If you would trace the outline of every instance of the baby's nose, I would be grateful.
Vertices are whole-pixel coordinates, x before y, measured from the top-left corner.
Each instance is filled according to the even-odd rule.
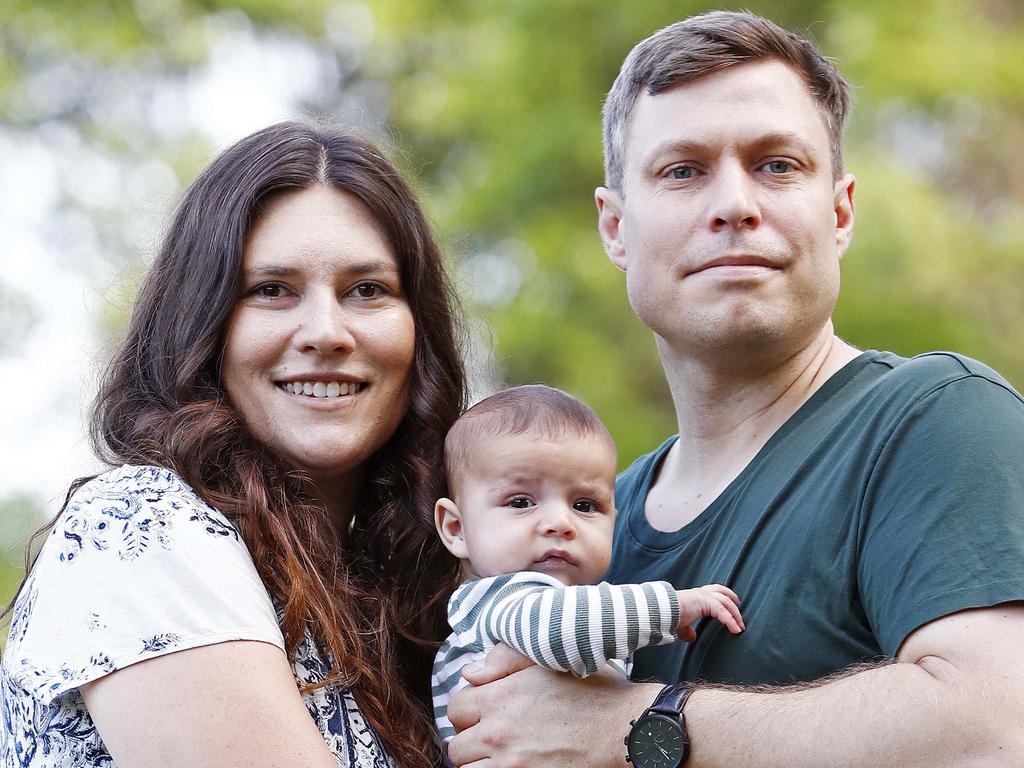
[[[575,538],[575,527],[573,523],[572,517],[568,510],[560,508],[552,510],[546,514],[543,522],[545,535],[552,536],[561,536],[570,539]]]

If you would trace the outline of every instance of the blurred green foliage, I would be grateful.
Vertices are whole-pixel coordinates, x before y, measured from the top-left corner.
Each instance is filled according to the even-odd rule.
[[[341,83],[382,82],[391,96],[388,119],[401,164],[417,177],[418,189],[452,256],[473,317],[482,318],[502,380],[510,384],[542,380],[578,394],[601,414],[618,442],[623,466],[675,430],[675,420],[650,333],[635,320],[626,302],[623,277],[605,259],[594,225],[593,188],[601,183],[600,106],[623,58],[634,43],[661,26],[708,7],[696,2],[607,3],[596,0],[381,0],[374,1],[198,0],[11,0],[0,7],[0,123],[32,127],[33,120],[65,122],[113,151],[140,143],[97,129],[87,111],[34,116],[20,95],[25,79],[63,59],[97,68],[186,73],[205,59],[217,28],[203,22],[226,13],[243,14],[260,30],[276,30],[320,45],[350,18],[373,16],[370,43]],[[1017,0],[819,1],[767,0],[746,7],[817,39],[856,88],[856,106],[846,134],[846,166],[857,175],[858,224],[852,248],[844,260],[844,283],[835,321],[840,334],[856,345],[911,354],[934,348],[953,348],[989,362],[1019,387],[1024,383],[1024,100],[1024,9]],[[209,149],[150,141],[144,151],[162,154],[185,181],[209,158]],[[8,594],[11,573],[0,570],[0,594]],[[315,106],[330,115],[336,93]]]
[[[0,499],[0,611],[4,608],[15,593],[24,575],[24,544],[38,524],[37,520],[39,516],[38,500],[28,494],[16,493]],[[0,649],[6,641],[6,631],[0,631]]]

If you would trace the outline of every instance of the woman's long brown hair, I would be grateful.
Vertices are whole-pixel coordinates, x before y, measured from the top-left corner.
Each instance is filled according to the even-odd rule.
[[[443,493],[442,448],[444,435],[465,404],[464,372],[456,337],[456,307],[438,248],[416,200],[398,172],[373,146],[356,137],[284,122],[251,135],[222,153],[187,190],[136,301],[125,341],[109,367],[94,408],[91,439],[98,454],[110,464],[152,464],[176,471],[201,497],[235,523],[249,549],[262,580],[283,611],[282,630],[290,658],[308,628],[334,660],[328,683],[347,686],[399,766],[424,766],[437,760],[429,691],[430,667],[438,641],[446,635],[445,598],[456,577],[457,565],[441,546],[431,521],[434,502]],[[414,317],[416,336],[409,409],[393,436],[370,460],[351,527],[339,531],[306,475],[282,464],[271,448],[255,441],[228,400],[221,383],[221,357],[226,327],[240,293],[242,256],[248,232],[270,197],[321,183],[359,198],[386,235],[400,266],[402,287]]]

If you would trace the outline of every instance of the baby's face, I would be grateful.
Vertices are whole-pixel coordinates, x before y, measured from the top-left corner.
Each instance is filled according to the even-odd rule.
[[[530,433],[495,436],[479,446],[456,490],[469,564],[475,576],[489,576],[524,570],[544,572],[569,585],[597,583],[606,571],[610,558],[614,518],[614,483],[616,472],[616,452],[604,435],[572,436],[555,442]]]

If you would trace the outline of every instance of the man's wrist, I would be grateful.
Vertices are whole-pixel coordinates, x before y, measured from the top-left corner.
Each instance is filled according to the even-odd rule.
[[[621,706],[614,715],[617,719],[606,731],[612,746],[604,753],[610,757],[606,768],[628,768],[629,764],[625,759],[626,752],[623,746],[623,740],[628,734],[630,728],[629,723],[647,709],[664,686],[659,683],[632,683],[627,690],[623,691]]]
[[[688,700],[695,689],[691,682],[680,682],[662,687],[655,698],[642,713],[630,722],[630,730],[624,741],[627,753],[626,762],[631,763],[637,768],[680,768],[686,764],[689,756],[690,746],[684,711]]]

